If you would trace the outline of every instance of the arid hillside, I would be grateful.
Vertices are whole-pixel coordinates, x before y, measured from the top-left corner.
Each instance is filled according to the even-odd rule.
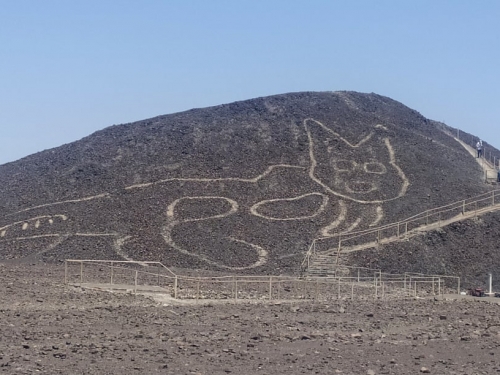
[[[483,172],[472,156],[447,132],[448,128],[387,97],[353,92],[305,92],[272,96],[162,116],[134,123],[111,126],[76,142],[35,154],[0,167],[0,258],[53,261],[70,258],[158,260],[169,266],[258,273],[295,273],[312,239],[331,236],[342,231],[354,231],[396,221],[430,208],[477,195],[492,188],[482,181]],[[398,265],[386,259],[377,263],[391,270]],[[452,248],[443,243],[439,252],[456,251],[455,241]],[[425,262],[434,263],[431,251]],[[445,261],[454,262],[449,253]]]

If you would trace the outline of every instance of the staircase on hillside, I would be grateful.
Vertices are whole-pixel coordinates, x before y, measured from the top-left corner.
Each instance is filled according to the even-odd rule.
[[[498,174],[499,172],[496,166],[496,165],[484,158],[482,160],[483,165],[483,169],[485,173],[485,182],[488,183],[493,184],[497,184],[499,183],[498,178]]]
[[[331,238],[314,240],[311,245],[301,266],[301,274],[305,276],[314,277],[345,276],[350,274],[350,269],[346,264],[345,258],[348,253],[378,247],[385,244],[406,240],[416,235],[445,226],[457,221],[463,220],[492,211],[500,210],[500,189],[495,191],[426,211],[402,221],[363,231],[348,233],[341,233]],[[476,158],[476,149],[447,131],[442,130],[458,142],[474,157],[483,169],[486,183],[497,184],[497,176],[500,160],[490,154],[489,158],[485,155],[481,158]],[[319,251],[316,246],[317,241],[327,240],[335,242],[335,246],[330,246],[325,250]]]
[[[338,267],[332,269],[332,265],[337,265],[336,258],[337,258],[335,254],[316,254],[312,259],[312,261],[307,269],[307,276],[312,277],[323,277],[336,276],[335,272]]]
[[[449,225],[449,224],[495,211],[500,211],[500,190],[495,190],[490,192],[471,198],[426,211],[402,221],[362,231],[336,234],[336,236],[314,240],[306,254],[301,266],[301,275],[307,277],[345,276],[350,274],[350,268],[346,265],[345,258],[350,252],[365,250],[398,241],[406,241],[414,236]],[[320,251],[318,244],[324,241],[331,245]]]
[[[497,184],[497,177],[498,171],[500,167],[500,159],[492,155],[491,151],[488,156],[484,149],[482,158],[477,158],[477,151],[475,147],[468,144],[454,135],[446,131],[444,132],[451,136],[467,150],[469,154],[475,158],[478,163],[482,168],[484,172],[484,178],[486,183]]]

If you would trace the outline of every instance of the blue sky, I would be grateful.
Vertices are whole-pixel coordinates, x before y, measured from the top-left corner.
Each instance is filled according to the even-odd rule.
[[[58,0],[0,0],[0,164],[15,160],[33,153],[74,141],[113,124],[125,123],[164,114],[287,92],[349,90],[378,93],[397,100],[430,118],[475,134],[500,149],[500,13],[500,1],[422,0],[388,1],[336,0],[140,0]]]

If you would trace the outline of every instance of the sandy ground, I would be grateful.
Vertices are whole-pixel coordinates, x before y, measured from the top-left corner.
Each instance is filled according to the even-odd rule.
[[[328,304],[308,302],[274,302],[270,304],[244,304],[164,305],[146,297],[68,287],[63,284],[64,267],[51,265],[16,265],[0,264],[0,289],[3,297],[0,303],[0,373],[17,374],[271,374],[413,374],[423,373],[444,374],[495,374],[500,372],[500,307],[495,300],[454,300],[338,301]]]

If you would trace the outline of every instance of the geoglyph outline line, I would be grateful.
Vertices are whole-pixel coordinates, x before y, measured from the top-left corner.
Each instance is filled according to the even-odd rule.
[[[326,131],[332,134],[337,138],[341,140],[352,148],[357,148],[363,144],[370,140],[375,133],[373,131],[368,134],[368,135],[364,137],[356,144],[352,144],[347,140],[331,129],[326,126],[322,123],[312,118],[308,118],[304,120],[304,124],[308,132],[307,121],[311,121],[314,122],[321,127]]]
[[[273,169],[278,168],[293,168],[302,169],[306,170],[308,168],[302,166],[283,164],[270,165],[262,174],[255,177],[249,179],[233,177],[219,178],[176,178],[164,179],[148,183],[139,184],[131,185],[124,188],[127,190],[148,187],[153,185],[166,183],[174,181],[187,182],[214,182],[233,181],[253,183],[257,182],[271,173]]]
[[[167,217],[174,218],[175,214],[175,208],[178,203],[183,200],[201,200],[205,199],[210,200],[208,199],[217,200],[224,200],[228,202],[231,206],[230,210],[226,213],[219,214],[206,217],[191,219],[183,219],[182,223],[183,222],[190,222],[207,220],[226,217],[237,212],[239,207],[238,203],[234,200],[226,197],[218,196],[185,196],[187,197],[182,197],[175,200],[167,207]]]
[[[53,215],[44,215],[31,218],[24,220],[19,221],[0,227],[0,231],[2,231],[6,230],[11,227],[19,224],[23,224],[23,231],[24,230],[28,229],[24,227],[24,224],[28,223],[32,221],[48,218],[60,217],[63,221],[66,221],[68,217],[66,215],[62,214],[55,214]]]
[[[340,200],[339,203],[340,211],[335,220],[328,225],[320,229],[321,238],[325,238],[332,237],[330,233],[330,231],[336,228],[345,220],[347,213],[347,209],[346,205],[344,201]]]
[[[257,261],[248,266],[240,267],[232,266],[228,266],[212,260],[207,257],[200,254],[193,253],[177,245],[172,237],[172,230],[179,224],[190,222],[205,221],[229,216],[237,212],[239,207],[237,202],[234,200],[226,197],[214,196],[189,196],[187,197],[182,197],[177,199],[167,207],[167,218],[170,222],[164,226],[161,233],[166,243],[181,253],[200,259],[209,264],[222,268],[234,270],[241,270],[255,268],[264,264],[267,263],[268,253],[263,247],[229,236],[223,238],[225,238],[235,242],[246,244],[255,250],[257,254]],[[230,209],[222,214],[214,215],[206,217],[190,219],[175,220],[175,208],[178,203],[183,200],[195,200],[197,199],[201,200],[205,199],[209,200],[214,199],[224,200],[231,205]]]
[[[354,198],[335,191],[315,176],[315,170],[318,164],[314,152],[315,143],[308,122],[312,122],[345,143],[347,147],[358,148],[371,139],[375,133],[373,131],[354,144],[320,122],[312,118],[306,118],[303,123],[309,142],[309,165],[305,167],[297,165],[279,164],[269,166],[260,174],[252,178],[229,177],[225,178],[173,178],[158,180],[153,182],[129,185],[123,189],[128,190],[137,189],[172,182],[192,182],[205,183],[232,181],[247,183],[256,183],[270,174],[276,168],[292,168],[305,170],[311,180],[323,188],[326,194],[319,192],[306,193],[296,197],[271,199],[259,201],[250,207],[250,214],[267,220],[278,221],[285,221],[309,219],[314,217],[325,211],[330,199],[329,194],[354,202],[362,204],[379,204],[399,198],[405,194],[410,184],[402,169],[397,165],[394,150],[388,138],[384,138],[384,143],[389,153],[389,162],[403,182],[402,186],[397,196],[389,199],[368,201]],[[202,255],[192,253],[180,247],[173,241],[171,232],[176,225],[184,223],[224,218],[235,213],[239,210],[238,201],[220,196],[190,196],[178,198],[167,207],[167,224],[160,230],[165,241],[173,248],[187,255],[196,257],[208,263],[218,267],[239,270],[257,267],[267,262],[268,252],[260,246],[230,236],[224,237],[228,240],[241,243],[251,247],[257,252],[258,260],[249,266],[241,267],[233,267],[220,264]],[[314,214],[300,217],[278,218],[258,213],[258,208],[266,203],[281,201],[293,201],[312,195],[320,195],[323,199],[321,206]],[[220,214],[204,217],[191,219],[175,220],[175,207],[181,200],[214,199],[224,200],[230,204],[230,209],[226,212]],[[4,216],[5,217],[33,210],[68,203],[74,203],[112,197],[110,192],[78,199],[73,199],[44,204],[28,208]],[[118,256],[131,260],[121,249],[122,245],[132,236],[121,236],[117,233],[77,233],[69,235],[82,236],[115,236],[114,246]],[[339,203],[340,211],[335,220],[328,225],[320,229],[321,235],[325,237],[334,236],[330,232],[341,224],[347,217],[347,208],[345,202],[340,198]],[[377,216],[370,226],[378,224],[383,218],[383,210],[380,205],[376,208]],[[351,231],[359,225],[361,218],[357,218],[346,231]],[[40,237],[56,237],[64,235],[59,233],[39,236]],[[0,229],[5,229],[13,225],[28,222],[24,220],[6,226]],[[382,124],[374,126],[386,129]],[[37,219],[32,217],[29,221]]]
[[[378,223],[382,220],[384,216],[384,212],[382,207],[381,206],[377,206],[376,209],[376,215],[377,215],[375,219],[372,223],[369,224],[369,227],[372,227],[378,225]]]
[[[343,232],[350,232],[354,230],[356,228],[357,228],[361,221],[361,218],[359,217]]]
[[[70,237],[74,236],[81,237],[105,237],[105,236],[109,237],[111,236],[115,237],[119,234],[115,233],[51,233],[49,234],[45,234],[29,236],[25,236],[9,238],[5,238],[4,241],[23,240],[33,239],[37,238],[56,237],[65,237],[63,236]]]
[[[61,201],[54,202],[31,207],[5,215],[5,217],[11,216],[24,212],[37,209],[40,208],[58,205],[68,203],[74,203],[92,200],[102,198],[109,198],[112,196],[108,193],[104,193],[99,195],[84,197],[85,198],[76,199]]]
[[[382,200],[373,200],[369,201],[353,198],[347,195],[336,192],[314,175],[317,165],[317,161],[314,154],[314,143],[312,135],[308,125],[307,126],[307,121],[312,121],[319,125],[324,129],[338,137],[347,144],[354,148],[356,148],[371,138],[374,133],[371,133],[355,145],[353,145],[333,131],[328,128],[318,121],[310,118],[304,120],[304,123],[309,143],[309,155],[311,163],[309,170],[309,177],[314,181],[320,185],[327,191],[332,194],[361,204],[369,204],[382,203],[400,198],[405,195],[409,185],[409,181],[403,171],[396,163],[395,154],[391,144],[389,138],[384,138],[384,142],[389,153],[389,163],[396,169],[398,176],[402,179],[403,184],[397,196]]]
[[[122,257],[123,258],[128,261],[135,261],[135,260],[124,253],[122,247],[125,243],[128,240],[133,236],[125,236],[119,237],[118,234],[113,242],[113,246],[115,251],[117,255]],[[147,267],[150,266],[146,263],[142,262],[138,261],[136,262],[143,266]]]
[[[313,218],[317,216],[324,211],[329,201],[328,196],[322,193],[316,192],[308,193],[298,196],[290,198],[280,198],[264,200],[260,201],[256,203],[250,207],[250,212],[255,216],[263,218],[267,220],[276,221],[282,221],[303,220]],[[308,196],[312,196],[313,195],[322,196],[322,203],[320,207],[316,211],[314,214],[306,216],[285,218],[277,218],[261,214],[256,210],[261,206],[269,202],[288,201],[293,201],[301,199]]]

